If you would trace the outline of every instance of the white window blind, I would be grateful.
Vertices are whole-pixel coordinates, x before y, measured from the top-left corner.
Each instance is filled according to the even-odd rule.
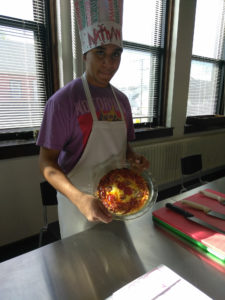
[[[208,115],[212,115],[221,112],[222,94],[224,79],[223,75],[224,71],[225,57],[225,0],[197,0],[193,45],[189,89],[187,112],[187,116]]]
[[[165,21],[167,1],[161,0],[139,0],[138,2],[133,0],[124,0],[123,33],[124,47],[120,67],[111,82],[128,96],[131,106],[133,115],[134,123],[142,123],[147,122],[154,123],[159,126],[160,112],[160,80],[163,57]]]
[[[0,3],[0,93],[0,133],[28,131],[38,129],[41,123],[45,104],[47,97],[47,92],[46,67],[47,63],[46,46],[46,24],[45,7],[46,1],[42,0],[1,0]]]

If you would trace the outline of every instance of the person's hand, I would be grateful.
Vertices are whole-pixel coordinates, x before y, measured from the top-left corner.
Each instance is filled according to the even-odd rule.
[[[127,159],[131,166],[131,168],[138,172],[141,172],[149,168],[150,164],[148,160],[145,157],[134,152],[127,158]]]
[[[88,221],[93,222],[99,222],[108,223],[112,221],[112,215],[111,215],[100,201],[100,200],[93,196],[93,195],[82,193],[80,197],[79,196],[79,201],[76,201],[77,203],[78,208],[82,214],[86,217]]]

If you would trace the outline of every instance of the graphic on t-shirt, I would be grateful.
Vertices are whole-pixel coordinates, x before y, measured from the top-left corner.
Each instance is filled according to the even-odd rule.
[[[98,118],[98,120],[103,121],[120,121],[122,120],[120,112],[117,104],[114,100],[113,98],[104,98],[104,99],[96,97],[93,100]],[[84,115],[91,112],[90,111],[87,101],[86,100],[85,98],[85,100],[81,100],[76,103],[76,110],[78,118],[82,115]]]
[[[102,121],[121,121],[121,116],[119,116],[116,112],[114,107],[112,107],[110,111],[100,111],[100,113],[98,117],[99,120]]]

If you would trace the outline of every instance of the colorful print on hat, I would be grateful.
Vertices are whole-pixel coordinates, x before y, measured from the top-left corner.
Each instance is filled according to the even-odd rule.
[[[122,48],[122,26],[123,4],[123,0],[74,0],[75,8],[75,12],[81,41],[82,49],[83,54],[92,49],[98,46],[109,44],[115,44]]]

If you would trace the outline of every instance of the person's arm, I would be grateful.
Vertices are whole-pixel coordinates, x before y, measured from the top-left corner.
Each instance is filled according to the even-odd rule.
[[[77,206],[81,213],[90,221],[100,221],[106,223],[112,221],[112,217],[110,213],[109,213],[98,199],[92,195],[87,194],[83,193],[76,188],[70,181],[67,176],[63,173],[58,164],[59,151],[40,147],[39,163],[40,169],[43,175],[48,182],[57,190],[67,197],[73,204]]]
[[[149,161],[142,155],[139,154],[134,151],[133,150],[130,144],[128,142],[127,147],[127,151],[126,155],[127,161],[131,164],[132,168],[136,169],[138,171],[142,171],[148,169],[150,165]]]

